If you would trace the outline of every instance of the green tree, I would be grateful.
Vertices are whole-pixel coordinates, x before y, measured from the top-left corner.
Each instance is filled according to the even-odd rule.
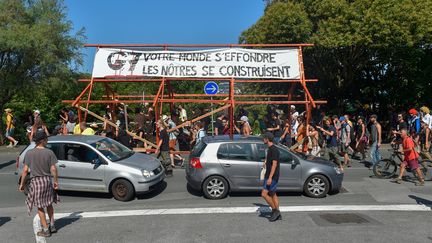
[[[370,104],[378,110],[386,111],[389,106],[395,108],[426,104],[432,101],[426,90],[430,90],[431,83],[432,41],[432,2],[419,0],[358,0],[354,1],[342,0],[276,0],[267,2],[267,6],[263,16],[251,27],[243,32],[239,39],[241,43],[314,43],[315,47],[305,49],[305,67],[307,77],[315,77],[320,80],[319,84],[311,87],[314,94],[329,101],[329,106],[341,111],[344,109],[344,104],[351,103]],[[276,91],[281,90],[280,86],[272,88]]]
[[[66,90],[74,85],[71,80],[75,70],[81,63],[80,47],[84,38],[83,29],[72,35],[73,24],[66,17],[65,6],[61,0],[36,0],[32,1],[18,0],[2,0],[0,4],[0,115],[2,115],[6,103],[12,100],[25,102],[34,98],[42,99],[46,97],[55,96],[57,101]],[[42,102],[52,101],[47,99]],[[15,104],[19,106],[24,104]]]

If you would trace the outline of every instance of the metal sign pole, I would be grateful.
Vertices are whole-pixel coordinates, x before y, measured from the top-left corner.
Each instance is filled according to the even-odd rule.
[[[211,125],[212,129],[212,136],[214,136],[214,114],[212,113],[211,118],[211,122],[212,126]],[[213,111],[213,103],[211,103],[211,112],[214,112]],[[213,101],[213,96],[211,96],[211,100]]]

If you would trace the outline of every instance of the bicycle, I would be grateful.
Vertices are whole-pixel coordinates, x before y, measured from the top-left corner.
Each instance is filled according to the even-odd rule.
[[[402,155],[404,154],[399,151],[399,147],[398,144],[392,144],[392,149],[389,149],[389,151],[392,151],[390,158],[386,158],[382,159],[376,163],[373,167],[373,172],[376,177],[382,179],[388,179],[394,177],[396,173],[398,168],[402,164],[403,160]],[[427,159],[423,159],[419,156],[419,164],[425,180],[430,180],[430,169],[432,169],[432,161]],[[406,171],[414,174],[414,176],[418,179],[416,173],[407,166]]]

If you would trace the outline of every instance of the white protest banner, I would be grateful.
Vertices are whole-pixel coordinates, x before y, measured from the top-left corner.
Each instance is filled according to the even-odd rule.
[[[95,58],[92,76],[96,78],[100,78],[112,76],[119,76],[126,77],[130,76],[143,77],[186,77],[209,78],[232,78],[269,79],[300,79],[300,72],[298,54],[298,49],[294,48],[273,50],[255,49],[231,48],[191,51],[143,51],[124,49],[99,48],[97,52]]]

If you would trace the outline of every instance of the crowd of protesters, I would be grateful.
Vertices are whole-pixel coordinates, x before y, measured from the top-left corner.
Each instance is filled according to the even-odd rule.
[[[157,119],[153,107],[146,104],[136,108],[134,112],[123,105],[117,106],[117,110],[107,106],[103,124],[78,122],[76,114],[70,109],[63,108],[59,115],[59,122],[50,135],[65,134],[100,135],[115,139],[129,148],[140,147],[151,151],[148,142],[153,143],[157,134],[160,139],[156,151],[160,153],[160,157],[169,168],[176,167],[176,161],[183,165],[185,159],[179,154],[171,152],[175,150],[182,151],[189,151],[204,137],[208,135],[227,135],[231,132],[244,136],[259,135],[269,132],[273,134],[275,143],[284,145],[296,152],[314,156],[325,156],[336,164],[343,171],[347,167],[351,167],[351,159],[356,158],[364,161],[367,156],[367,149],[371,168],[381,159],[380,148],[384,137],[383,130],[377,115],[328,114],[321,112],[308,120],[305,112],[299,112],[294,105],[290,106],[288,111],[282,111],[273,106],[268,106],[266,115],[260,117],[256,114],[252,114],[242,107],[239,108],[231,128],[228,113],[222,112],[217,114],[213,123],[209,115],[198,121],[194,118],[209,112],[208,108],[189,112],[185,108],[179,105]],[[430,143],[431,139],[432,118],[428,107],[423,106],[419,109],[409,109],[407,113],[403,112],[398,113],[388,123],[393,125],[390,133],[391,143],[407,147],[412,146],[413,155],[404,150],[412,161],[403,164],[404,167],[409,166],[415,171],[418,167],[418,156],[432,160]],[[27,128],[28,138],[31,142],[37,133],[43,133],[49,136],[49,132],[41,117],[40,110],[34,110],[33,116],[30,117],[31,123]],[[16,123],[11,109],[6,109],[6,137],[10,142],[9,147],[17,146],[18,142],[13,136]],[[137,134],[132,137],[129,132]],[[191,120],[195,121],[192,125]]]

